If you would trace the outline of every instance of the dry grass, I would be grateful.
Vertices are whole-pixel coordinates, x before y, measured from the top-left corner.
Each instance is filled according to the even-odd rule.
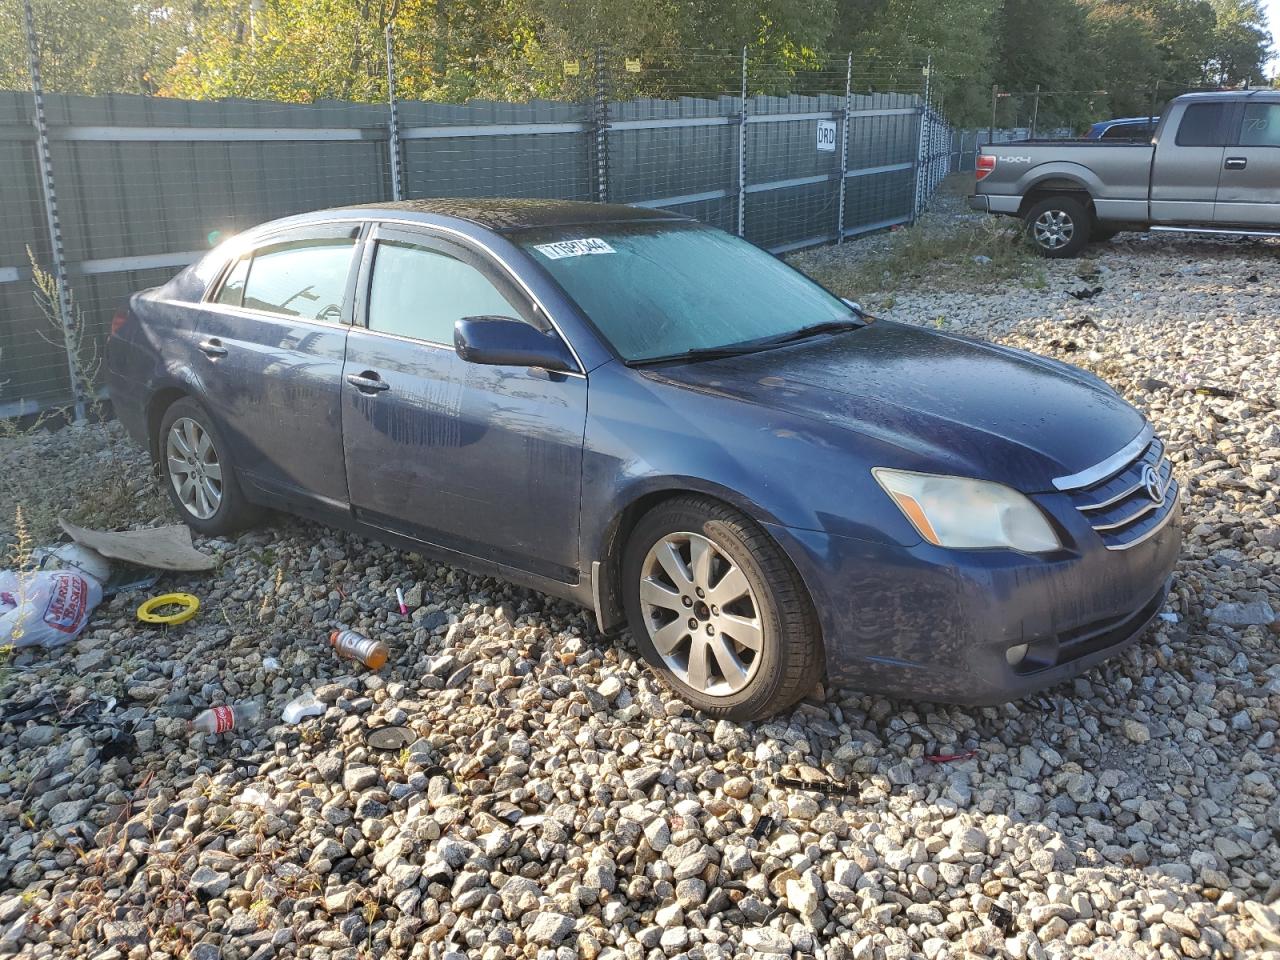
[[[914,225],[893,230],[888,234],[796,254],[788,261],[839,295],[871,304],[891,305],[891,293],[923,283],[936,288],[959,291],[980,289],[1016,279],[1035,289],[1045,284],[1044,264],[1014,219],[981,215],[958,218],[955,214],[971,184],[970,178],[957,175],[946,182],[933,202],[933,210]]]

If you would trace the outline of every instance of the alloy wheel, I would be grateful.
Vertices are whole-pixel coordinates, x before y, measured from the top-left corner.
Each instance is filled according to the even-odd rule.
[[[642,565],[639,596],[644,622],[655,649],[675,678],[706,696],[731,696],[749,685],[762,659],[763,631],[759,603],[742,569],[714,541],[701,534],[676,531],[663,537],[649,551]]]
[[[1039,245],[1048,250],[1056,250],[1067,245],[1074,235],[1075,225],[1071,216],[1063,210],[1046,210],[1033,223],[1034,238]]]
[[[222,501],[223,484],[221,463],[209,432],[194,419],[183,417],[173,422],[166,438],[166,463],[171,482],[179,500],[187,511],[196,519],[207,520],[216,513]]]

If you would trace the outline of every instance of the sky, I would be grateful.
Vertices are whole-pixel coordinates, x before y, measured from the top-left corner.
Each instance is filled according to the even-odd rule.
[[[1263,0],[1263,6],[1266,12],[1273,40],[1273,56],[1271,64],[1273,72],[1280,69],[1280,0]]]

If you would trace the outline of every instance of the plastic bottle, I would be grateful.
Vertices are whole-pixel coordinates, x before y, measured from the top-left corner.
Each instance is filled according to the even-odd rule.
[[[367,637],[352,630],[333,630],[329,638],[330,644],[339,655],[345,658],[357,660],[365,666],[375,671],[381,669],[388,659],[389,651],[385,644]]]
[[[204,711],[189,722],[189,729],[193,732],[208,734],[219,734],[233,730],[238,730],[252,725],[257,721],[261,713],[261,705],[255,702],[233,705],[218,705]]]

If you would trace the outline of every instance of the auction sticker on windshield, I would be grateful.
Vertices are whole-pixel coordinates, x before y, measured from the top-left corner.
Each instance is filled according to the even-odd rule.
[[[594,254],[611,254],[617,252],[607,242],[598,238],[583,238],[537,245],[533,247],[540,253],[551,260]]]

